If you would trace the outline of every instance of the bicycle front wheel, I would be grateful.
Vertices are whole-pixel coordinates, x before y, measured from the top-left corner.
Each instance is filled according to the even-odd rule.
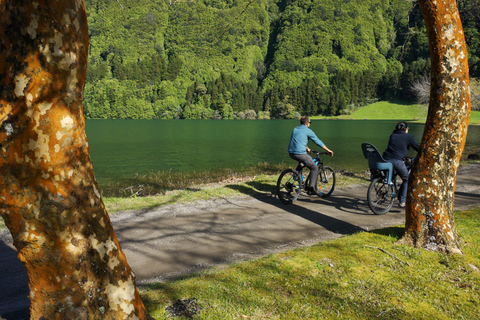
[[[316,189],[317,194],[319,197],[326,198],[330,196],[334,190],[336,182],[336,178],[334,170],[331,167],[327,166],[322,167],[324,168],[319,168],[318,176],[317,180]]]
[[[367,196],[368,204],[373,213],[378,215],[382,215],[388,212],[391,208],[393,204],[394,200],[393,186],[384,183],[384,178],[377,178],[379,177],[373,179],[368,189]]]
[[[284,204],[290,204],[297,200],[301,192],[301,185],[299,177],[298,172],[292,169],[285,169],[280,175],[277,181],[276,191],[279,198]]]

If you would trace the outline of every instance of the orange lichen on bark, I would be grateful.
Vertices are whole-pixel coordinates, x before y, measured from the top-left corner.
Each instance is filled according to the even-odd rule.
[[[0,51],[0,81],[4,94],[0,99],[0,144],[2,151],[0,158],[0,211],[14,239],[20,258],[26,267],[29,279],[32,318],[59,319],[87,318],[92,319],[144,319],[148,318],[135,286],[134,277],[116,238],[95,180],[84,129],[82,104],[88,48],[88,33],[83,0],[73,0],[24,2],[13,0],[0,0],[0,39],[5,50]]]
[[[456,172],[465,143],[470,113],[470,105],[467,51],[461,23],[455,0],[438,0],[434,1],[418,0],[425,20],[430,47],[432,64],[431,73],[431,92],[429,110],[420,149],[409,182],[406,213],[406,232],[403,242],[412,242],[416,245],[449,252],[461,252],[458,243],[453,214],[454,193],[456,178]]]

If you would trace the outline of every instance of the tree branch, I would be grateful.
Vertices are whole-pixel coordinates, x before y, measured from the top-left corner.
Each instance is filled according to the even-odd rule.
[[[123,11],[124,8],[120,2],[119,0],[116,0],[119,5]]]
[[[241,13],[231,21],[225,26],[223,31],[218,38],[217,43],[218,43],[227,30],[227,28],[241,16],[247,9],[255,0],[250,0]]]
[[[396,259],[401,262],[409,266],[411,265],[407,262],[403,261],[394,255],[381,248],[377,247],[369,246],[370,245],[365,245],[365,247],[367,247],[380,250],[381,251]]]

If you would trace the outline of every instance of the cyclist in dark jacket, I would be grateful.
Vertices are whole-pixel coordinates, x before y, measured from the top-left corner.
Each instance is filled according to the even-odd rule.
[[[411,147],[417,152],[419,148],[419,145],[412,135],[408,134],[409,129],[407,122],[399,122],[396,126],[394,132],[391,134],[387,148],[383,154],[383,158],[393,164],[394,171],[401,177],[402,181],[399,192],[398,198],[400,203],[400,207],[405,207],[405,203],[406,199],[409,173],[404,162],[404,158],[406,157],[410,147]]]
[[[306,187],[308,194],[315,194],[314,189],[318,174],[318,168],[314,161],[308,154],[311,150],[307,145],[309,140],[311,140],[320,147],[326,150],[330,156],[333,156],[333,152],[319,139],[311,129],[309,129],[311,121],[308,116],[303,116],[300,120],[300,125],[294,128],[292,132],[288,148],[289,156],[293,159],[305,164],[310,170],[309,179],[309,186]],[[296,170],[299,170],[298,166]]]

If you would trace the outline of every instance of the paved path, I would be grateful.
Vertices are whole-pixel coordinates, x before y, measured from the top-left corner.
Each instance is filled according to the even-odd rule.
[[[367,186],[355,186],[336,190],[328,200],[315,197],[302,197],[295,204],[286,206],[273,196],[266,196],[256,199],[249,197],[241,197],[200,202],[184,205],[170,205],[151,210],[126,212],[112,216],[112,221],[123,250],[140,284],[156,281],[162,281],[205,269],[219,264],[244,260],[301,246],[313,244],[323,240],[331,239],[362,230],[370,230],[404,223],[404,210],[396,206],[386,215],[379,216],[371,214],[365,201]],[[10,237],[3,233],[0,237],[0,316],[8,320],[27,319],[29,302],[27,297],[28,289],[25,269],[18,259]],[[480,164],[467,169],[461,168],[458,175],[455,209],[459,210],[480,205]],[[242,188],[232,184],[231,188]]]

